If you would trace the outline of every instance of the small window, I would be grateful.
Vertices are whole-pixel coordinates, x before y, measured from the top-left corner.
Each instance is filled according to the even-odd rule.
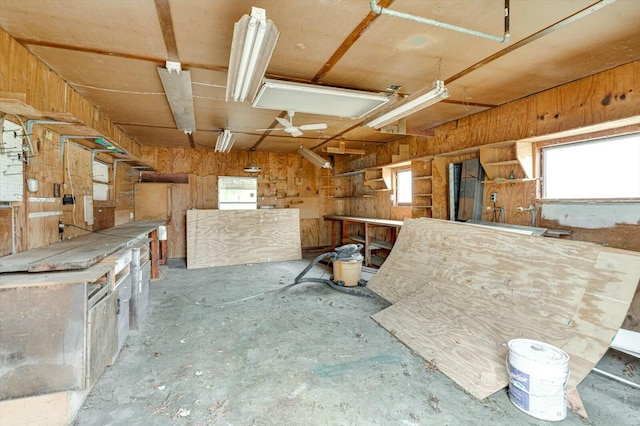
[[[605,139],[547,147],[542,149],[542,157],[543,199],[617,199],[640,198],[640,134],[633,134]]]
[[[412,201],[412,176],[411,169],[399,169],[395,171],[395,185],[394,189],[395,193],[395,204],[399,206],[407,206],[411,205]]]
[[[93,199],[96,201],[106,201],[110,199],[109,190],[109,172],[110,168],[108,164],[95,160],[94,160],[92,164],[93,180]]]

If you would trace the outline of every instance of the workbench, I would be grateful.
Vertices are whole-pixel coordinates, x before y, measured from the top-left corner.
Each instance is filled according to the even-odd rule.
[[[365,266],[379,265],[380,261],[372,252],[382,249],[387,250],[391,250],[396,239],[399,229],[402,227],[403,221],[383,219],[345,216],[329,215],[323,219],[332,221],[332,245],[334,248],[340,245],[351,242],[363,243],[364,249],[364,262]],[[388,240],[384,240],[373,238],[371,230],[377,227],[385,227],[389,228],[389,235]],[[364,235],[349,234],[349,225],[354,224],[364,224]]]
[[[114,362],[128,334],[130,325],[137,326],[143,317],[147,307],[150,257],[149,252],[157,243],[157,227],[163,222],[134,222],[51,245],[0,258],[0,296],[0,356],[0,393],[0,424],[53,424],[68,424],[105,368]]]

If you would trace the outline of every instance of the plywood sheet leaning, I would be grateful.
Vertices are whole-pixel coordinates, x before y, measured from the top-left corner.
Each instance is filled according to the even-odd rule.
[[[369,283],[371,289],[394,305],[372,316],[376,321],[478,399],[487,397],[509,384],[505,361],[508,351],[507,342],[514,338],[528,338],[547,342],[563,349],[570,355],[569,389],[580,383],[604,354],[623,321],[640,278],[640,253],[613,249],[591,244],[515,234],[453,222],[421,218],[406,220],[390,256]]]
[[[273,210],[262,209],[258,210],[187,210],[187,268],[195,268],[301,259],[300,223],[298,209],[277,209]]]

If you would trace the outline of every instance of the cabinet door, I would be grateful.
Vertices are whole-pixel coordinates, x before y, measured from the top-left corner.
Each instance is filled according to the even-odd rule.
[[[106,366],[110,365],[117,350],[118,341],[117,320],[116,316],[117,304],[117,293],[110,293],[91,308],[88,313],[87,332],[87,373],[86,380],[88,388],[91,388],[102,373]]]
[[[16,398],[68,390],[84,389],[85,361],[85,316],[86,306],[85,283],[43,286],[28,286],[8,288],[0,288],[0,400]],[[0,425],[3,416],[0,412]]]

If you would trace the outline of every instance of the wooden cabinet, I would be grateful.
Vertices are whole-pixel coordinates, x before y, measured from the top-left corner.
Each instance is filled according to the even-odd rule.
[[[149,293],[150,271],[151,267],[149,246],[141,243],[132,247],[131,278],[131,296],[129,300],[129,327],[133,329],[138,329],[146,314],[149,301]]]
[[[509,142],[506,143],[480,147],[480,160],[486,175],[487,180],[496,182],[507,181],[521,181],[533,179],[533,145],[529,142]]]
[[[0,411],[2,412],[1,401],[10,399],[63,391],[88,389],[111,361],[116,350],[117,339],[115,301],[111,291],[113,276],[112,264],[98,264],[78,271],[47,273],[5,274],[0,289],[0,352],[9,355],[0,359]]]
[[[370,187],[371,191],[389,191],[392,189],[391,178],[391,169],[388,167],[377,167],[375,168],[370,168],[365,170],[365,185]]]
[[[412,161],[411,165],[412,175],[412,218],[425,217],[432,217],[433,198],[432,169],[432,160],[425,160],[423,161]]]

